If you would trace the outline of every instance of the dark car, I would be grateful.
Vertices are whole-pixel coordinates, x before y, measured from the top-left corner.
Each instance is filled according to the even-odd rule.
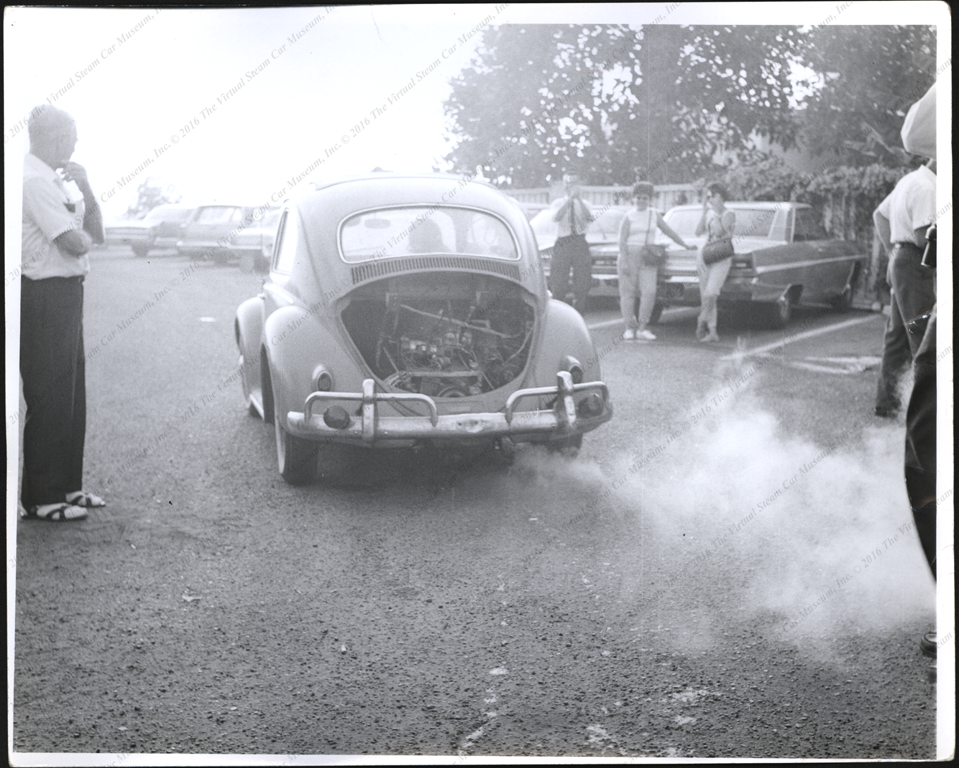
[[[126,221],[122,220],[106,227],[106,243],[128,245],[138,257],[145,257],[152,250],[173,248],[182,237],[185,225],[189,220],[195,209],[190,206],[171,204],[165,204],[156,207],[149,211],[144,218]]]
[[[819,213],[809,205],[795,202],[730,202],[725,205],[736,214],[733,263],[719,298],[720,305],[743,307],[761,316],[769,326],[782,327],[789,322],[794,307],[799,304],[832,307],[840,312],[851,309],[854,291],[867,263],[867,256],[855,243],[829,236],[822,225]],[[658,302],[664,305],[698,306],[700,302],[697,260],[699,251],[679,249],[663,235],[657,241],[669,247],[668,261],[660,271]],[[706,237],[694,234],[702,213],[702,205],[688,205],[671,208],[663,217],[685,242],[701,247]]]
[[[275,425],[279,471],[291,483],[310,482],[338,447],[395,448],[422,445],[455,446],[489,445],[509,453],[516,442],[537,442],[559,450],[576,451],[584,434],[611,419],[612,410],[595,347],[583,318],[571,307],[548,297],[535,239],[521,208],[488,184],[447,175],[402,176],[380,173],[321,185],[283,206],[269,275],[260,294],[239,306],[235,323],[243,390],[249,410]]]

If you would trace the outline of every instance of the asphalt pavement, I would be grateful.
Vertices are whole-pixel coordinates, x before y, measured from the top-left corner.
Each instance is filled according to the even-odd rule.
[[[574,461],[524,449],[510,467],[478,456],[405,452],[354,460],[328,482],[294,489],[277,474],[273,430],[246,413],[237,378],[232,315],[240,301],[258,292],[262,278],[225,265],[195,269],[171,254],[143,259],[109,248],[95,254],[85,294],[88,394],[87,486],[109,502],[76,526],[19,521],[10,562],[15,583],[12,745],[17,753],[62,753],[50,762],[64,764],[100,751],[104,764],[141,764],[151,755],[269,755],[271,762],[294,764],[297,756],[428,755],[461,762],[501,755],[630,758],[933,758],[944,694],[917,642],[935,624],[935,589],[914,534],[901,476],[903,424],[871,416],[883,316],[800,309],[784,331],[762,330],[744,318],[721,319],[719,345],[696,342],[694,311],[668,310],[650,342],[622,342],[613,305],[587,311],[615,408],[614,420],[588,436]]]

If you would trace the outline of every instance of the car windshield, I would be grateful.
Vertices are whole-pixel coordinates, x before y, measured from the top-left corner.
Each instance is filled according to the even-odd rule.
[[[344,220],[340,228],[340,248],[344,260],[351,263],[422,254],[455,254],[489,256],[516,261],[519,257],[517,245],[510,231],[502,221],[490,214],[472,209],[431,206],[394,208],[363,212]]]
[[[772,227],[776,218],[777,208],[737,208],[728,208],[736,214],[734,234],[739,237],[769,238]],[[667,224],[683,239],[696,237],[696,228],[702,216],[702,208],[688,209],[672,209],[664,217]]]

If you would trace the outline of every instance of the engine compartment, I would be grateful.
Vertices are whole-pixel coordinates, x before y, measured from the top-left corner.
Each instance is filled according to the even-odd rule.
[[[533,298],[519,285],[498,277],[473,274],[440,272],[392,277],[362,286],[348,296],[341,315],[346,330],[374,375],[393,388],[437,398],[451,398],[483,394],[507,385],[524,371],[530,351],[535,321]]]

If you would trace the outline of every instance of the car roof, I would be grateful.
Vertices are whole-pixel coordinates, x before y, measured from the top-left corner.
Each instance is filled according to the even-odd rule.
[[[747,208],[763,210],[778,210],[784,208],[812,208],[809,204],[790,201],[726,201],[725,206],[732,209],[739,208]],[[692,204],[674,206],[668,210],[698,210],[702,209],[702,203],[697,204]]]
[[[440,172],[434,173],[406,173],[387,171],[376,171],[363,174],[337,177],[333,179],[315,180],[311,182],[312,189],[317,191],[336,185],[367,181],[380,181],[384,179],[406,179],[411,180],[418,179],[439,181],[458,182],[467,180],[471,183],[481,184],[502,193],[507,194],[497,188],[486,179],[474,176],[470,179],[469,174],[460,174]]]

